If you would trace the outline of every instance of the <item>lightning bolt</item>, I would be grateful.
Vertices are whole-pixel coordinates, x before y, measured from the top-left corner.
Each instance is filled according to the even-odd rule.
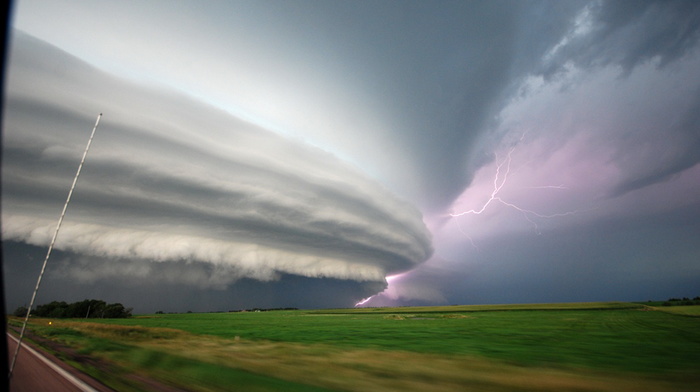
[[[483,213],[490,204],[495,201],[502,202],[498,194],[506,183],[510,171],[510,167],[512,160],[512,154],[516,147],[512,147],[509,151],[506,158],[501,162],[497,166],[494,181],[494,188],[488,200],[484,203],[480,209],[473,209],[462,212],[449,214],[453,217],[458,217],[470,214],[475,214],[477,215]],[[505,165],[505,173],[501,180],[501,171]]]
[[[539,227],[535,219],[538,218],[544,219],[568,216],[581,212],[580,210],[570,211],[561,213],[545,214],[532,210],[521,207],[514,202],[503,199],[500,195],[501,192],[507,184],[510,176],[518,171],[511,170],[513,159],[513,154],[516,150],[517,145],[510,148],[504,158],[500,160],[496,157],[497,164],[492,184],[493,185],[488,198],[480,207],[458,212],[453,212],[448,215],[453,219],[458,229],[471,243],[474,248],[478,251],[479,249],[471,236],[463,228],[458,218],[468,215],[479,215],[483,213],[493,204],[499,204],[517,211],[521,213],[525,219],[532,224],[536,233],[541,234]],[[563,184],[557,185],[543,185],[526,187],[526,189],[566,190],[570,189]],[[368,297],[361,300],[353,306],[359,307],[368,303],[373,299],[384,294],[385,296],[390,290],[390,284],[385,291]],[[404,273],[386,277],[387,283],[404,275],[410,274],[412,270]],[[521,135],[520,142],[524,139],[525,135]]]
[[[459,212],[454,212],[449,214],[453,219],[467,215],[477,215],[482,214],[492,203],[498,203],[522,213],[525,219],[533,225],[535,232],[539,235],[541,232],[537,223],[533,218],[541,218],[546,219],[573,215],[582,211],[577,210],[551,214],[544,214],[531,210],[523,208],[511,202],[502,199],[499,194],[506,184],[511,173],[512,155],[517,147],[513,147],[508,150],[506,157],[500,162],[497,165],[493,183],[493,189],[488,199],[480,208]],[[530,189],[558,189],[563,190],[570,189],[562,185],[546,185],[540,186],[527,187]],[[478,250],[473,240],[462,228],[458,220],[455,220],[459,231],[469,239],[474,247]]]
[[[358,307],[362,305],[363,305],[368,302],[373,298],[377,295],[376,294],[374,295],[373,295],[364,299],[363,299],[355,304],[354,307]]]
[[[370,301],[370,300],[383,293],[385,291],[378,293],[371,296],[363,299],[355,304],[354,307],[358,307],[365,304]],[[387,284],[403,275],[409,273],[407,272],[399,274],[396,275],[386,276],[385,281],[386,279]]]
[[[455,219],[454,221],[456,224],[458,229],[470,242],[473,248],[477,251],[479,251],[479,249],[476,244],[472,237],[464,230],[459,222],[459,220]]]

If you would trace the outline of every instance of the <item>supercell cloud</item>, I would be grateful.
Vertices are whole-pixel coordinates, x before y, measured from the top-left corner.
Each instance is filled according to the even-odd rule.
[[[15,32],[5,116],[2,215],[4,240],[47,246],[97,112],[105,112],[56,244],[57,249],[72,253],[77,261],[62,270],[82,282],[123,275],[143,276],[153,272],[150,263],[171,263],[180,270],[160,279],[221,289],[241,278],[274,282],[283,274],[357,281],[383,282],[386,275],[411,269],[431,256],[431,241],[420,212],[333,155],[298,140],[288,139],[169,90],[139,87],[100,72],[61,51],[20,32]]]
[[[495,1],[284,1],[170,2],[54,1],[17,1],[4,117],[3,166],[3,233],[9,309],[20,304],[34,283],[41,259],[97,113],[105,113],[68,213],[43,290],[49,300],[99,297],[143,310],[204,310],[259,306],[349,306],[378,293],[365,305],[407,304],[639,300],[698,295],[700,222],[700,2],[691,0]]]

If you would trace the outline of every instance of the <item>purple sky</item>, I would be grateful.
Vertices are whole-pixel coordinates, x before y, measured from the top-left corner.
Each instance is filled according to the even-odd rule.
[[[356,1],[167,2],[19,1],[15,5],[3,127],[2,210],[6,289],[9,310],[28,301],[52,232],[97,112],[105,113],[49,265],[38,301],[98,298],[133,306],[137,312],[223,310],[256,307],[346,307],[372,296],[363,306],[661,299],[700,295],[700,6],[696,1],[472,1],[468,2]]]

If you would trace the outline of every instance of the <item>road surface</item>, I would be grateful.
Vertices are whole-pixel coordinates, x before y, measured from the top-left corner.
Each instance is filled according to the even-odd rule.
[[[38,352],[23,341],[10,382],[10,392],[39,392],[43,391],[60,392],[73,392],[77,391],[96,392],[105,388],[96,389],[79,378],[77,371],[64,364],[60,363],[56,358],[48,354]],[[7,334],[9,362],[11,362],[17,346],[17,340],[13,335]]]

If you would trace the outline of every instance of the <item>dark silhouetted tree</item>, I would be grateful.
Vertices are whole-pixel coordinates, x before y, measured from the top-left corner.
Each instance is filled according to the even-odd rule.
[[[19,306],[13,313],[13,315],[17,317],[25,317],[27,313],[27,307],[23,306]]]
[[[55,318],[126,318],[131,316],[132,308],[125,308],[122,304],[118,303],[108,304],[104,301],[100,300],[89,300],[88,299],[70,304],[63,302],[54,301],[48,304],[36,306],[38,307],[31,313],[38,317]]]

